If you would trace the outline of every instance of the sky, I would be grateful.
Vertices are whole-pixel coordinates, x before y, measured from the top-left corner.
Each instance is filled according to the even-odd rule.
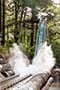
[[[53,0],[54,2],[54,3],[58,4],[60,1],[60,0]]]

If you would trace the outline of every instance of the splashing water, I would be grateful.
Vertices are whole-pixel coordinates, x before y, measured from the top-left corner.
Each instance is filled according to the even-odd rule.
[[[14,42],[12,49],[11,47],[9,51],[11,56],[9,59],[9,64],[11,64],[12,68],[18,69],[19,68],[25,67],[29,65],[29,61],[27,57],[22,51],[20,47],[15,43]]]
[[[50,72],[50,71],[53,67],[55,64],[55,58],[53,57],[53,53],[51,49],[51,46],[47,46],[47,42],[46,41],[38,52],[37,55],[33,58],[32,63],[33,64],[29,64],[29,61],[27,57],[21,50],[17,44],[13,44],[13,48],[10,48],[10,53],[12,57],[10,58],[9,63],[10,63],[13,68],[14,66],[14,69],[15,73],[19,73],[21,77],[22,76],[29,74],[36,74],[46,72]]]
[[[51,47],[52,46],[47,46],[47,42],[46,41],[38,52],[36,56],[37,57],[34,57],[33,61],[33,65],[35,65],[40,68],[38,69],[41,69],[41,72],[45,72],[46,71],[50,72],[50,71],[53,67],[55,64],[55,58],[53,57],[53,53]]]

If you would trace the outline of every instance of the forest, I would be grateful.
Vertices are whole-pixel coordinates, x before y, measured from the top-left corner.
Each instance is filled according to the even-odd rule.
[[[1,0],[0,5],[0,52],[1,52],[7,55],[9,54],[9,48],[13,46],[12,45],[14,42],[19,44],[19,46],[22,42],[24,49],[24,50],[30,59],[33,58],[35,50],[36,41],[38,29],[39,18],[38,20],[37,16],[39,13],[43,13],[47,15],[46,18],[47,16],[47,22],[48,38],[47,36],[48,40],[47,38],[49,45],[50,43],[54,54],[54,56],[56,59],[57,65],[60,66],[60,3],[57,4],[55,3],[51,0]]]

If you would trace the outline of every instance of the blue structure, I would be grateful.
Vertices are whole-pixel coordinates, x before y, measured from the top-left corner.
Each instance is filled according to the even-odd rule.
[[[38,30],[36,43],[35,54],[36,55],[38,51],[41,47],[43,43],[46,39],[47,35],[47,26],[46,19],[43,20],[39,22]]]

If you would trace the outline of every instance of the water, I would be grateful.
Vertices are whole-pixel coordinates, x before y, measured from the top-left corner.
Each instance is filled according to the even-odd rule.
[[[38,52],[36,56],[34,57],[33,61],[33,65],[39,66],[42,72],[49,72],[51,70],[55,63],[55,58],[53,57],[53,53],[51,47],[52,46],[47,46],[47,42],[46,41]]]
[[[9,61],[9,63],[14,71],[16,72],[14,73],[19,73],[17,72],[21,73],[18,71],[22,69],[20,68],[24,68],[28,66],[29,65],[29,61],[27,56],[23,53],[20,47],[15,43],[14,43],[12,48],[9,49],[10,56]]]
[[[14,43],[12,48],[10,48],[10,53],[11,57],[9,59],[9,63],[10,63],[12,67],[16,74],[17,73],[21,75],[19,76],[23,76],[29,74],[34,74],[34,75],[39,73],[50,72],[50,71],[55,64],[55,58],[53,57],[53,53],[51,49],[51,46],[47,46],[47,42],[46,41],[38,52],[36,56],[33,58],[32,63],[33,64],[30,64],[28,59],[26,55],[22,52],[21,47],[20,47],[16,44]]]

